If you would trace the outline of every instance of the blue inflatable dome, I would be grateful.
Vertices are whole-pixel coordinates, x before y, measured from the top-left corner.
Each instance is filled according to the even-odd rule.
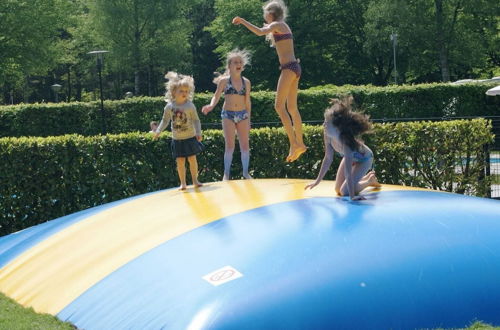
[[[0,238],[0,290],[23,305],[33,307],[35,311],[50,313],[83,329],[262,329],[267,328],[398,329],[463,327],[476,320],[500,325],[500,201],[426,190],[384,185],[377,191],[364,191],[366,201],[354,202],[333,195],[333,182],[324,181],[313,190],[304,191],[305,180],[282,179],[217,182],[183,192],[173,189],[142,195],[79,212]]]

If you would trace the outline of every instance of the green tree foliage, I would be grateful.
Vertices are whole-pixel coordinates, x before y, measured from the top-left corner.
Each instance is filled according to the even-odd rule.
[[[365,27],[366,35],[365,50],[369,54],[376,84],[388,84],[393,64],[391,43],[389,37],[393,32],[398,34],[397,59],[399,77],[401,81],[412,82],[448,81],[480,75],[493,76],[494,67],[498,67],[499,54],[498,49],[499,39],[498,28],[500,13],[498,2],[493,0],[468,1],[458,0],[414,0],[410,1],[396,0],[381,0],[370,2],[365,15],[367,23]]]
[[[301,60],[304,68],[303,78],[301,84],[308,87],[317,85],[332,84],[340,85],[347,84],[361,84],[367,82],[369,77],[369,71],[366,66],[367,58],[363,51],[363,43],[365,38],[363,28],[365,22],[363,14],[367,6],[367,2],[358,0],[345,1],[341,0],[327,0],[317,1],[289,0],[289,6],[290,16],[289,21],[294,33],[297,55]]]
[[[90,50],[105,49],[111,52],[105,56],[103,78],[105,99],[123,99],[125,92],[132,91],[136,95],[163,95],[164,73],[170,69],[194,75],[198,91],[213,91],[212,72],[223,68],[225,54],[235,48],[245,48],[253,52],[253,60],[244,75],[252,80],[254,89],[275,90],[279,72],[276,52],[263,37],[256,36],[241,26],[231,25],[231,19],[238,14],[259,26],[263,25],[262,0],[164,0],[18,0],[5,0],[0,2],[0,87],[2,95],[0,103],[10,103],[12,90],[14,103],[55,100],[49,85],[59,83],[63,86],[59,99],[91,101],[99,98],[95,58],[87,54]],[[285,0],[289,10],[288,22],[294,34],[296,53],[304,68],[300,88],[329,84],[366,84],[385,85],[393,81],[393,52],[390,35],[398,33],[397,56],[398,83],[436,82],[466,78],[484,78],[500,75],[500,7],[497,0]]]
[[[30,76],[39,75],[45,75],[55,65],[55,59],[59,54],[58,50],[54,45],[57,41],[58,32],[65,23],[63,12],[66,3],[61,0],[2,0],[0,4],[0,85],[6,94],[13,90],[20,94],[23,93],[22,98],[28,102],[28,98],[27,89]]]
[[[114,54],[108,57],[113,70],[125,75],[133,71],[134,79],[134,91],[135,95],[146,94],[150,95],[159,93],[154,86],[158,85],[158,81],[163,81],[162,76],[166,70],[173,70],[185,72],[189,70],[191,61],[188,38],[192,30],[192,26],[186,18],[186,9],[191,2],[175,0],[164,1],[152,0],[92,0],[90,7],[90,14],[95,29],[99,31],[100,43]]]
[[[188,16],[193,25],[193,31],[190,39],[193,63],[192,64],[192,73],[196,83],[196,91],[213,91],[216,86],[212,83],[213,77],[212,72],[216,70],[220,63],[218,55],[214,51],[217,46],[214,39],[210,33],[205,28],[215,19],[214,0],[205,0],[193,5]]]
[[[364,36],[363,31],[363,13],[366,6],[365,1],[354,0],[348,2],[337,0],[309,1],[296,0],[290,0],[288,4],[289,14],[287,21],[294,34],[296,55],[300,60],[304,69],[301,84],[301,88],[328,83],[342,84],[351,83],[361,83],[367,80],[366,60],[362,50]],[[234,48],[247,48],[253,52],[252,66],[247,74],[250,78],[257,77],[254,81],[254,85],[261,88],[274,89],[279,75],[277,56],[275,52],[263,38],[256,36],[241,26],[232,26],[231,21],[234,16],[241,16],[258,26],[262,26],[263,20],[262,2],[254,0],[245,1],[245,6],[241,6],[241,1],[235,0],[215,0],[215,7],[217,16],[208,29],[217,41],[218,47],[216,51],[222,55]]]
[[[56,46],[60,51],[61,56],[57,60],[57,66],[53,68],[52,74],[58,79],[53,81],[62,84],[62,93],[67,101],[75,100],[82,101],[82,94],[87,90],[91,89],[95,84],[93,75],[87,75],[95,66],[95,58],[87,53],[95,49],[98,35],[89,17],[89,9],[85,0],[75,0],[68,3],[65,15],[67,18],[66,24],[59,40]]]

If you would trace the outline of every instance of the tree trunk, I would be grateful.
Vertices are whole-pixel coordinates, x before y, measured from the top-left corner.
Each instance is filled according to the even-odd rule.
[[[67,102],[70,102],[71,100],[71,69],[70,65],[67,65],[67,74],[68,80],[67,97]]]
[[[152,96],[153,95],[152,86],[152,74],[153,70],[152,65],[149,65],[148,68],[148,96]]]
[[[29,84],[29,76],[27,75],[25,76],[23,92],[23,97],[24,103],[29,103],[29,98],[30,94],[29,89],[30,91]]]
[[[83,75],[81,71],[75,70],[75,81],[76,79],[75,86],[75,100],[79,102],[83,101],[82,100],[82,93],[83,89],[82,78]]]
[[[435,0],[436,16],[436,28],[437,38],[436,38],[439,55],[439,60],[442,78],[442,82],[449,82],[450,78],[448,59],[448,50],[446,42],[445,30],[444,25],[444,19],[443,0]]]
[[[135,96],[139,96],[140,94],[140,74],[138,70],[135,70],[134,73],[134,94]]]
[[[135,96],[140,96],[140,65],[141,61],[140,56],[140,49],[141,35],[139,25],[139,16],[138,1],[134,1],[134,21],[135,19],[134,43],[133,47],[134,47],[133,53],[134,61],[134,84]]]

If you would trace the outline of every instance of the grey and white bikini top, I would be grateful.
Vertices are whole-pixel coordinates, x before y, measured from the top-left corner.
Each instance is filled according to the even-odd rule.
[[[241,78],[242,80],[242,87],[240,91],[236,90],[232,84],[231,78],[229,77],[228,81],[225,87],[224,92],[225,95],[232,95],[230,94],[237,95],[245,95],[246,93],[246,86],[243,77]]]

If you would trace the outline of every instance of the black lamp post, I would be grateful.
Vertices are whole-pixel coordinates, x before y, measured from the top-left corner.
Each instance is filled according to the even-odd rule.
[[[108,51],[104,50],[95,50],[97,51],[92,51],[87,54],[91,54],[96,55],[98,73],[99,77],[100,94],[101,108],[102,131],[103,136],[106,133],[105,112],[103,102],[103,96],[102,79],[102,75],[103,59],[103,55],[104,53],[108,53]]]
[[[55,95],[55,103],[58,103],[58,93],[61,89],[63,87],[59,84],[53,84],[52,86],[51,84],[51,89],[52,89]]]

